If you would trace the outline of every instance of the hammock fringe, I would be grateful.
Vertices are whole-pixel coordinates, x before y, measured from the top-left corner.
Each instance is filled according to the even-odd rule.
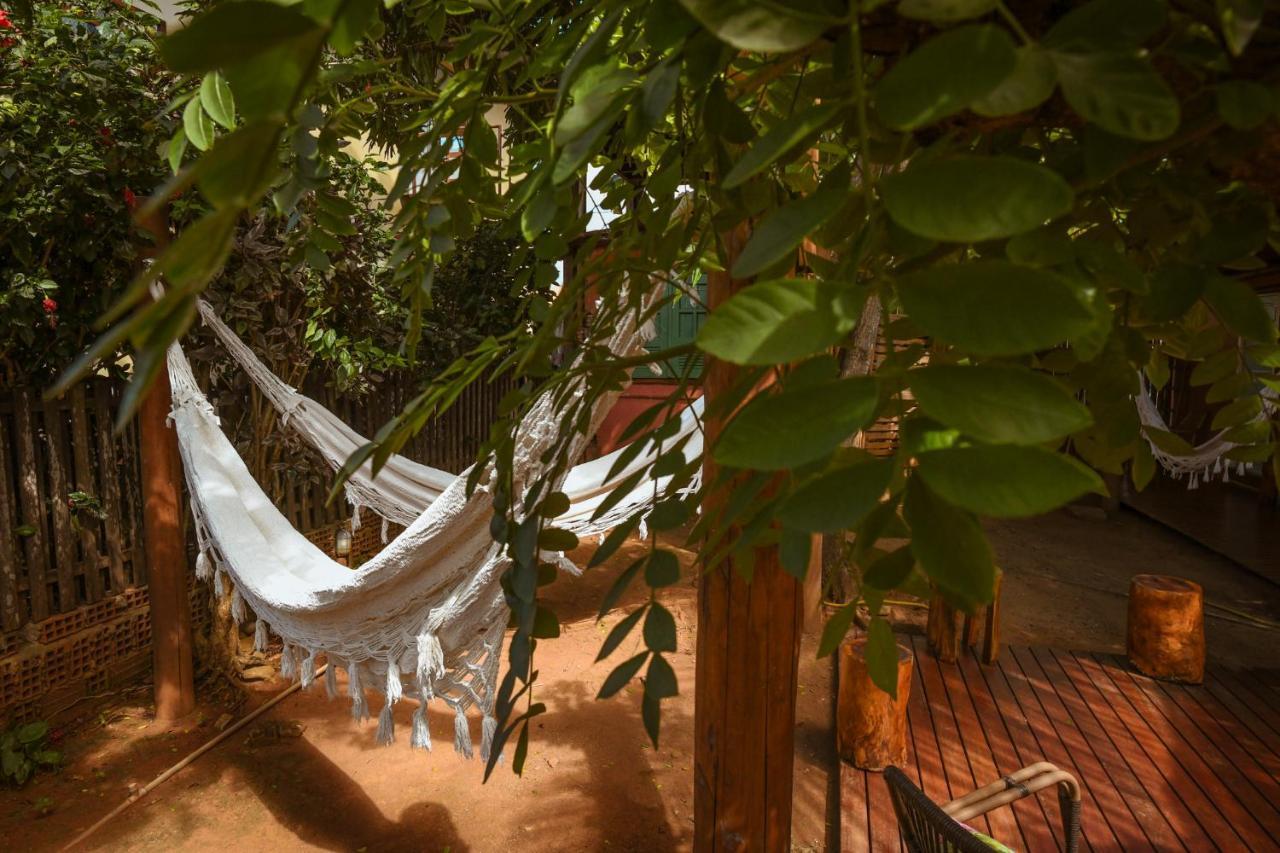
[[[454,742],[455,750],[466,758],[471,759],[474,754],[474,746],[468,720],[463,708],[460,704],[455,711],[455,737]]]

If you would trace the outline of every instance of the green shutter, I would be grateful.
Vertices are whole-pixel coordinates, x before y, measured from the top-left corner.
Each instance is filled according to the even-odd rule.
[[[656,352],[693,341],[705,320],[706,278],[701,277],[695,286],[699,301],[694,300],[673,285],[668,284],[663,304],[655,318],[657,334],[644,348],[650,352]],[[661,368],[656,371],[647,366],[637,368],[634,372],[635,379],[677,378],[684,372],[687,357],[677,357],[655,367]],[[695,378],[701,376],[702,364],[701,353],[690,357],[695,359],[690,375]]]

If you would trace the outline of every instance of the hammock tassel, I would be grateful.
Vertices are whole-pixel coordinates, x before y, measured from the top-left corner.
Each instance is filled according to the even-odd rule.
[[[496,718],[490,715],[485,715],[482,724],[482,740],[480,750],[480,754],[481,760],[487,763],[489,761],[494,740],[496,733],[497,723]]]
[[[473,757],[473,743],[468,721],[464,710],[460,705],[456,708],[455,717],[455,740],[454,745],[457,752],[469,760]]]
[[[304,659],[301,664],[300,679],[303,690],[307,689],[314,683],[316,662],[314,651],[309,651],[308,655]]]
[[[376,742],[380,745],[391,745],[394,741],[394,727],[392,709],[392,704],[389,700],[384,706],[380,713],[376,736]]]
[[[238,626],[246,620],[247,615],[243,598],[238,587],[233,590],[231,601],[230,612],[234,623]]]
[[[256,621],[253,651],[262,653],[266,651],[269,640],[269,627],[267,622],[259,617]]]
[[[338,695],[338,686],[336,676],[337,665],[334,661],[330,660],[327,666],[325,676],[325,686],[326,694],[329,699],[335,699]]]
[[[219,570],[214,572],[213,584],[215,596],[220,599],[225,595],[225,585],[224,578],[225,572]]]
[[[285,643],[282,652],[280,664],[280,673],[283,678],[292,681],[297,674],[297,666],[294,654],[294,649],[292,645]]]
[[[417,662],[417,678],[420,688],[427,693],[429,698],[433,693],[433,687],[434,681],[443,675],[445,670],[444,655],[442,647],[436,635],[428,632],[418,635],[417,640],[418,657]]]
[[[195,572],[197,579],[204,581],[210,580],[213,570],[212,563],[206,551],[202,550],[196,558]]]
[[[352,515],[350,523],[350,528],[353,533],[360,528],[361,518],[361,504],[352,502]]]
[[[351,713],[353,718],[358,721],[363,721],[369,718],[368,706],[361,681],[359,663],[353,660],[348,664],[348,694],[352,700],[352,708]]]
[[[386,683],[384,692],[389,706],[400,700],[403,694],[402,685],[398,663],[388,654]]]
[[[425,695],[421,697],[419,706],[412,714],[411,748],[432,751],[432,745],[426,717],[426,712],[429,699]]]
[[[381,531],[381,540],[384,545],[389,541],[389,521],[385,516],[382,520]]]

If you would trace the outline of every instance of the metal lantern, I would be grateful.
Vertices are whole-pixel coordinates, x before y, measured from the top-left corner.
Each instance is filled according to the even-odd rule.
[[[349,528],[345,526],[341,526],[335,529],[334,548],[335,555],[344,562],[350,557],[352,542],[352,534]]]

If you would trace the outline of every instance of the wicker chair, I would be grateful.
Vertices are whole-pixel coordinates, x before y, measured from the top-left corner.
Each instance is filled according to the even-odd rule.
[[[1080,788],[1074,777],[1046,761],[1029,766],[960,798],[940,806],[931,800],[897,767],[888,767],[884,773],[906,848],[913,853],[943,853],[948,850],[963,853],[992,853],[992,847],[962,822],[1053,786],[1058,788],[1064,835],[1062,846],[1069,853],[1077,853],[1080,833]]]

